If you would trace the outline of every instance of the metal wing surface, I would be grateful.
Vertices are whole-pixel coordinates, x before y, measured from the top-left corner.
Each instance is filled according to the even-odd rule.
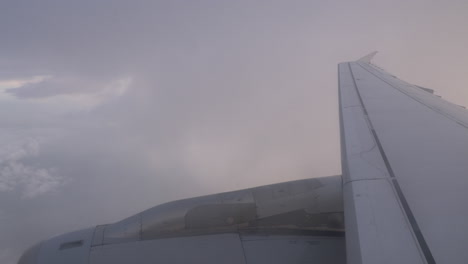
[[[369,62],[375,53],[356,61],[339,64],[339,89],[344,203],[346,231],[347,257],[348,263],[465,263],[468,259],[468,154],[468,112],[462,107],[448,102],[433,94],[432,90],[406,83]]]

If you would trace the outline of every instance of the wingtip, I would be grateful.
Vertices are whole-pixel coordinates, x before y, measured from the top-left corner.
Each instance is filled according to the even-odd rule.
[[[378,52],[379,51],[375,51],[359,59],[358,61],[369,63],[371,63],[371,61],[373,58]]]

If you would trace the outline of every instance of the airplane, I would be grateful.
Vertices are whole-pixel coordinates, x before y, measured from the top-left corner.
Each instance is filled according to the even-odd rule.
[[[338,67],[342,175],[307,179],[181,200],[159,205],[115,223],[97,226],[61,235],[39,243],[26,251],[20,259],[18,264],[45,264],[66,263],[70,264],[181,263],[377,263],[468,263],[468,117],[468,111],[435,95],[433,90],[404,82],[371,62],[376,51],[356,61],[340,63]]]

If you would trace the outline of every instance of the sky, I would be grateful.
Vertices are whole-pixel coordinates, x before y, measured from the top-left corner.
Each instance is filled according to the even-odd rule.
[[[25,249],[39,241],[58,234],[99,224],[111,223],[158,204],[173,200],[304,178],[341,174],[339,137],[337,85],[337,63],[355,60],[375,50],[379,51],[373,62],[407,82],[436,90],[437,95],[457,104],[468,106],[468,36],[468,1],[422,1],[416,0],[370,1],[241,1],[207,0],[189,1],[125,1],[121,0],[45,1],[2,0],[0,7],[0,263],[13,264]]]

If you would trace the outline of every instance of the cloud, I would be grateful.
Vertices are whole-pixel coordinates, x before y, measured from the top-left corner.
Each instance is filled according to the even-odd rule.
[[[39,155],[40,151],[40,140],[32,138],[28,138],[19,144],[5,146],[0,154],[0,192],[19,192],[23,198],[29,199],[54,191],[59,187],[64,184],[66,180],[58,174],[55,168],[44,168],[28,164],[23,161],[26,159]]]
[[[18,253],[19,252],[14,252],[14,250],[10,248],[3,248],[1,249],[0,250],[0,262],[4,264],[12,264],[16,263],[16,262],[12,260],[15,258]]]
[[[0,80],[0,89],[8,89],[21,87],[29,84],[38,83],[50,78],[52,76],[42,75],[36,75],[38,76],[33,76],[29,78],[6,79],[4,79]]]
[[[125,77],[109,81],[98,80],[92,80],[75,77],[48,77],[38,81],[38,80],[26,82],[24,84],[17,87],[6,89],[6,92],[15,96],[18,98],[43,98],[64,95],[84,95],[93,96],[100,99],[116,96],[121,96],[126,90],[131,82],[131,78]]]
[[[63,94],[76,93],[81,91],[79,90],[86,90],[87,86],[83,87],[75,83],[71,85],[65,81],[58,79],[53,78],[35,83],[28,83],[19,87],[7,89],[6,92],[14,95],[20,98],[37,98],[54,96],[59,94]]]
[[[3,255],[11,261],[34,242],[62,232],[115,221],[157,204],[171,200],[289,180],[340,173],[338,120],[336,86],[336,63],[358,57],[376,49],[383,51],[377,59],[400,77],[399,71],[411,76],[416,72],[429,83],[421,85],[434,88],[430,82],[455,79],[448,74],[458,68],[460,80],[467,77],[460,71],[467,68],[466,34],[454,33],[454,29],[464,30],[466,12],[449,4],[426,5],[422,12],[420,6],[402,1],[384,5],[362,2],[353,4],[310,1],[90,1],[66,1],[44,0],[25,4],[20,1],[7,1],[0,11],[0,81],[0,88],[5,96],[0,96],[0,204],[5,219],[0,225],[0,249],[15,249]],[[447,35],[443,38],[433,39],[434,23]],[[449,84],[461,92],[465,82]],[[434,60],[434,49],[443,54]],[[427,64],[447,67],[419,67]],[[51,130],[44,138],[42,129]],[[450,22],[452,17],[461,20],[456,23]],[[37,80],[32,76],[49,76]]]

